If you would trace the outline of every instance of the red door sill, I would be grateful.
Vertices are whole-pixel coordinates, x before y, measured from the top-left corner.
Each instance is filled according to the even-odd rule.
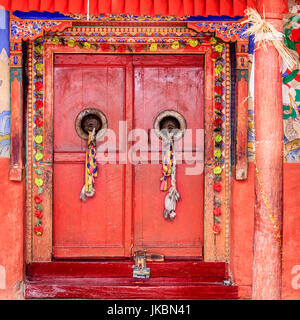
[[[146,264],[150,269],[150,279],[136,279],[132,277],[133,261],[111,261],[85,262],[71,261],[71,262],[59,261],[55,262],[38,262],[27,265],[25,296],[28,299],[149,299],[238,299],[238,288],[235,286],[226,286],[223,281],[228,279],[227,274],[227,264],[220,262],[215,263],[196,261],[150,262]]]

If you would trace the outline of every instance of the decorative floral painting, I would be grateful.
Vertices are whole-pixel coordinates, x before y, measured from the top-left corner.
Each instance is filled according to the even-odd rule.
[[[289,69],[283,64],[282,76],[283,86],[283,108],[284,130],[284,162],[300,162],[300,64],[299,60],[300,52],[300,15],[290,16],[284,26],[284,40],[285,44],[293,55],[297,57],[298,64],[292,70]]]

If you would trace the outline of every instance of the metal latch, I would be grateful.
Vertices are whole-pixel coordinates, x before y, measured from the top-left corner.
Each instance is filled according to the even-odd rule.
[[[150,276],[150,268],[146,266],[146,261],[164,261],[164,256],[159,254],[155,254],[147,253],[146,250],[138,250],[140,251],[135,251],[134,256],[135,264],[133,267],[133,277],[136,278],[142,279],[149,278]]]

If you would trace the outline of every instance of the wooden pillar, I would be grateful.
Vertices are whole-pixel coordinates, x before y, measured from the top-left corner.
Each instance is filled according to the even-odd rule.
[[[282,103],[282,83],[280,67],[281,63],[278,53],[272,45],[267,45],[267,51],[260,47],[256,44],[255,55],[255,136],[256,162],[264,194],[268,203],[267,206],[262,196],[262,192],[258,177],[255,181],[255,215],[254,246],[253,269],[253,278],[252,299],[276,300],[281,298],[281,259],[280,244],[274,224],[269,214],[268,205],[272,208],[272,214],[280,227],[281,225],[282,215],[283,149],[283,126]],[[278,31],[282,31],[282,0],[262,0],[258,2],[258,9],[262,16],[264,8],[266,20],[274,25]]]

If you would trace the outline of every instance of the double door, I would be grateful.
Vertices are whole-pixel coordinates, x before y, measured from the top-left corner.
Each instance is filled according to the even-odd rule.
[[[53,257],[59,259],[78,259],[127,258],[136,250],[142,249],[169,257],[201,257],[203,242],[203,170],[191,170],[203,166],[204,90],[204,55],[116,55],[56,54],[54,60],[54,123],[53,230]],[[177,204],[175,217],[172,221],[165,219],[163,215],[166,192],[160,190],[162,171],[162,144],[152,131],[157,116],[167,110],[175,111],[183,117],[192,139],[184,139],[187,135],[175,142],[175,155],[177,159],[176,172],[177,188],[181,197]],[[98,109],[106,116],[108,129],[104,138],[97,143],[98,176],[95,180],[96,195],[84,202],[78,198],[84,182],[86,141],[79,136],[75,129],[75,122],[79,113],[88,108]],[[187,161],[189,154],[194,161]]]

